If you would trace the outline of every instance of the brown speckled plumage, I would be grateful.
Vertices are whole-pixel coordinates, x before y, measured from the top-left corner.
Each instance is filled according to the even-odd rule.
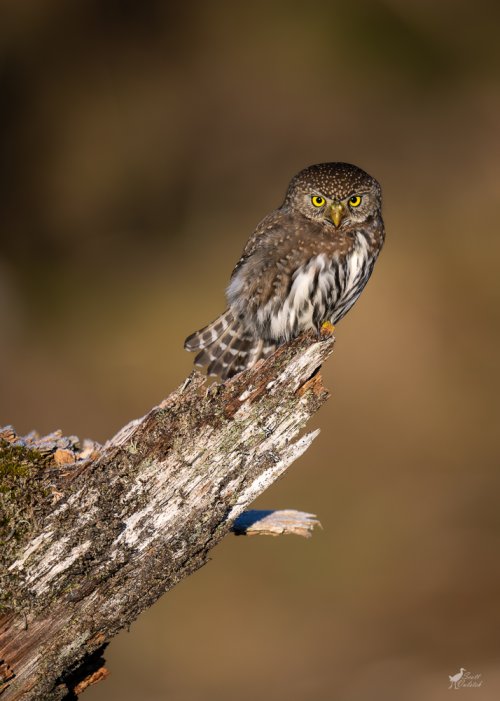
[[[225,379],[253,365],[261,358],[270,355],[278,345],[311,328],[319,331],[323,322],[337,323],[354,304],[369,278],[384,241],[384,228],[381,213],[381,190],[377,181],[356,166],[343,163],[326,163],[305,168],[291,180],[282,206],[264,218],[250,237],[232,275],[227,292],[228,308],[224,314],[208,326],[186,339],[186,350],[199,351],[194,363],[208,366],[207,372]]]

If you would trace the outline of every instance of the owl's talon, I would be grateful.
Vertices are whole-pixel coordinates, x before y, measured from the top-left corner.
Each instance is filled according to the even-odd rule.
[[[333,335],[335,329],[334,325],[330,322],[326,321],[322,323],[320,331],[321,336],[329,336]]]

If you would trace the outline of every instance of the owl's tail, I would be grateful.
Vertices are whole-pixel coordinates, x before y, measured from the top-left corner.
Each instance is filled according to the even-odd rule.
[[[248,368],[252,367],[257,361],[270,355],[278,345],[261,339],[256,339],[242,328],[238,320],[234,316],[231,310],[227,311],[210,324],[187,338],[184,344],[185,349],[189,351],[200,350],[194,361],[196,366],[207,366],[207,375],[219,376],[223,381]]]

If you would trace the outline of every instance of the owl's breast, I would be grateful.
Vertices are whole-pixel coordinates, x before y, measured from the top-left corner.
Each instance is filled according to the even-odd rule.
[[[326,253],[313,256],[293,270],[285,279],[285,285],[281,275],[275,293],[260,304],[253,312],[254,323],[260,334],[267,338],[278,341],[287,341],[306,330],[319,328],[320,322],[326,319],[325,314],[332,299],[336,299],[339,293],[340,280],[337,265]]]
[[[335,324],[355,302],[367,281],[373,267],[374,257],[369,241],[364,235],[356,234],[350,237],[349,244],[342,247],[313,244],[281,250],[279,258],[263,247],[250,257],[235,273],[228,289],[228,300],[231,308],[246,329],[254,336],[278,342],[288,341],[304,331],[312,329],[318,330],[323,322],[327,320]]]
[[[356,233],[354,239],[354,245],[347,255],[339,259],[337,263],[339,280],[338,293],[333,301],[333,298],[327,311],[327,318],[334,324],[340,320],[355,303],[367,283],[380,250],[380,246],[374,246],[370,238],[363,233]]]
[[[282,297],[276,296],[260,307],[257,313],[258,325],[261,329],[265,329],[268,337],[277,340],[288,340],[307,330],[318,330],[326,319],[334,324],[347,313],[359,296],[371,274],[376,256],[364,235],[355,235],[351,249],[341,256],[337,252],[314,255],[296,269],[290,278],[286,292]]]

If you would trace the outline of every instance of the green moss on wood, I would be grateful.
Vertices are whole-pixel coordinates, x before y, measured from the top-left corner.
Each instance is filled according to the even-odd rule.
[[[11,572],[7,578],[8,567],[13,562],[20,547],[27,542],[38,521],[50,502],[50,489],[44,478],[45,474],[46,456],[31,448],[0,439],[0,612],[15,606],[15,582]]]

